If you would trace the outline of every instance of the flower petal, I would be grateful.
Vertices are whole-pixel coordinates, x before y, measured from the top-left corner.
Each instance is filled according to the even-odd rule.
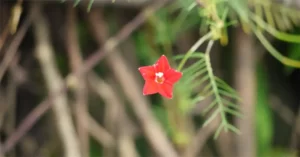
[[[138,69],[143,77],[144,79],[145,80],[149,80],[147,79],[154,80],[155,78],[155,70],[154,66],[145,66],[141,67]]]
[[[153,80],[147,80],[145,83],[143,90],[143,95],[148,95],[157,93],[159,91],[158,86],[158,84]]]
[[[176,71],[178,70],[170,69],[168,71],[163,74],[165,74],[166,82],[170,84],[173,84],[177,82],[182,76],[183,75],[182,72]]]
[[[164,72],[170,69],[171,68],[168,61],[167,57],[164,55],[162,55],[159,59],[154,66],[155,66],[156,70],[156,72]]]
[[[162,83],[164,84],[159,85],[159,94],[160,94],[165,97],[169,99],[172,99],[173,95],[173,85],[166,83]]]

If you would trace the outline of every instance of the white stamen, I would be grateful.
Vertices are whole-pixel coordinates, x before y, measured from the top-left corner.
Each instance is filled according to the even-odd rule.
[[[157,77],[162,77],[163,75],[163,73],[161,72],[159,72],[155,74]]]

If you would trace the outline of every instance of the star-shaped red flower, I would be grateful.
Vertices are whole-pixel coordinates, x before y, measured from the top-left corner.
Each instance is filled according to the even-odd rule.
[[[173,85],[182,77],[182,73],[175,70],[170,67],[168,60],[163,54],[154,65],[140,67],[139,70],[145,81],[145,84],[143,90],[143,95],[148,95],[158,93],[167,98],[171,99],[173,96]]]

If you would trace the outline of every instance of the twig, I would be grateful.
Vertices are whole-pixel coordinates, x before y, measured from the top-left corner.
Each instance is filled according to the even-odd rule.
[[[0,113],[0,129],[2,128],[4,116],[6,111],[8,107],[7,108],[6,100],[4,98],[2,90],[0,90],[0,110],[1,108]],[[2,139],[0,136],[0,157],[4,157],[4,154],[2,152],[2,148],[3,150],[2,145]]]
[[[50,92],[50,95],[34,109],[30,113],[21,123],[18,127],[8,138],[3,145],[3,150],[2,148],[3,154],[4,154],[11,150],[17,143],[25,134],[25,133],[29,131],[29,130],[37,121],[51,106],[53,104],[52,100],[64,93],[66,88],[62,88],[64,89],[61,89],[52,94]]]
[[[296,115],[294,122],[295,120],[294,124],[291,138],[291,142],[290,146],[292,150],[298,150],[298,154],[300,154],[299,147],[300,149],[300,139],[299,141],[300,135],[300,107],[299,105],[298,110],[297,117]],[[299,144],[298,149],[297,147],[297,143]]]
[[[14,34],[17,29],[22,11],[22,4],[23,0],[18,0],[14,6],[12,8],[12,13],[10,18],[5,28],[4,29],[3,33],[0,37],[0,53],[1,51],[3,46],[8,36],[9,32],[12,34]]]
[[[300,139],[296,137],[300,136],[300,124],[299,126],[300,120],[300,106],[298,109],[298,113],[296,116],[278,97],[274,96],[271,96],[270,99],[270,106],[286,123],[292,126],[292,129],[290,146],[292,150],[292,151],[297,150],[297,140]]]
[[[10,33],[13,34],[16,32],[18,24],[19,24],[20,18],[23,10],[22,6],[23,0],[18,0],[17,2],[12,9],[12,16],[10,20],[11,20],[10,23]]]
[[[91,89],[101,97],[102,97],[104,101],[107,106],[114,106],[114,109],[118,110],[118,123],[116,124],[118,128],[118,142],[119,154],[123,157],[136,157],[138,156],[135,147],[133,136],[133,125],[129,118],[126,114],[125,112],[124,105],[120,100],[121,100],[111,86],[103,80],[97,77],[96,75],[91,73],[88,77],[89,82]]]
[[[145,21],[148,16],[164,5],[168,1],[164,0],[159,0],[154,4],[148,7],[135,18],[130,22],[122,28],[116,36],[111,38],[104,44],[103,48],[98,50],[84,62],[86,63],[82,66],[88,66],[86,67],[82,67],[82,69],[70,74],[68,79],[64,82],[67,84],[72,84],[72,81],[74,81],[74,76],[83,74],[90,70],[100,61],[106,56],[108,52],[107,50],[111,50],[115,48],[122,42],[136,29]],[[66,90],[67,86],[63,86],[50,97],[49,96],[42,102],[25,118],[21,124],[11,136],[5,142],[3,146],[3,152],[5,153],[12,149],[20,139],[35,123],[51,106],[50,100],[58,96]]]
[[[104,115],[104,125],[113,136],[117,136],[118,130],[118,121],[119,121],[121,117],[119,117],[119,109],[123,104],[120,103],[120,99],[119,99],[117,94],[113,97],[110,97],[114,95],[110,95],[113,91],[111,90],[109,94],[104,94],[104,90],[99,89],[97,93],[104,99],[106,105]],[[93,30],[97,29],[102,33],[95,35],[95,33],[91,33],[97,38],[97,41],[102,41],[102,39],[106,38],[109,30],[106,29],[106,24],[105,20],[102,19],[102,14],[100,10],[100,9],[95,8],[87,17],[91,26]],[[108,157],[112,157],[116,156],[115,152],[115,148],[110,147],[106,147],[103,151],[104,156]],[[100,83],[103,83],[103,81],[100,82],[98,78],[99,86],[99,87],[103,88],[102,84],[100,87]],[[109,101],[114,100],[114,103]],[[99,21],[97,22],[91,22],[93,21]],[[93,81],[95,81],[95,75]],[[110,89],[109,86],[108,89]],[[101,23],[100,25],[98,24]]]
[[[16,76],[14,74],[15,67],[18,61],[18,57],[16,57],[16,60],[10,66],[9,75],[8,84],[7,88],[5,92],[0,91],[0,107],[1,105],[0,112],[0,127],[2,131],[3,129],[4,134],[9,136],[14,130],[15,126],[15,119],[16,115],[15,114],[16,98],[16,94],[18,83]],[[15,156],[14,155],[13,151],[10,155],[13,156]],[[1,138],[0,141],[2,141]]]
[[[9,136],[14,130],[16,126],[16,106],[17,90],[18,84],[17,79],[13,74],[13,68],[11,65],[9,72],[11,78],[9,80],[9,84],[7,88],[6,94],[7,100],[6,98],[7,108],[5,122],[3,130],[5,131],[5,134]],[[12,153],[11,151],[11,156],[15,156],[15,151],[13,151]]]
[[[0,54],[1,52],[1,51],[5,42],[6,42],[9,32],[9,29],[10,23],[8,23],[2,32],[2,34],[0,36]]]
[[[85,61],[82,67],[74,73],[70,74],[68,77],[71,82],[72,82],[74,75],[76,76],[85,74],[86,72],[90,70],[100,61],[109,53],[113,50],[121,43],[135,30],[144,23],[145,20],[158,9],[168,2],[168,0],[161,0],[157,1],[152,5],[146,8],[131,21],[123,27],[121,31],[113,37],[109,38],[105,43],[102,48],[99,49]]]
[[[125,94],[131,103],[130,104],[138,119],[141,124],[146,137],[152,147],[157,154],[161,157],[178,157],[177,153],[174,149],[164,133],[161,127],[155,119],[151,112],[149,104],[146,100],[142,95],[139,88],[136,83],[137,81],[135,77],[134,78],[132,72],[129,68],[128,65],[117,51],[112,49],[107,49],[107,52],[112,52],[107,58],[109,66],[113,72],[121,86]],[[96,37],[96,41],[100,44],[104,42],[108,37],[107,31],[107,26],[105,26],[104,20],[100,20],[103,22],[99,22],[99,20],[90,20],[90,22],[93,26],[93,33]],[[98,16],[94,19],[104,19]],[[102,30],[96,27],[102,25]],[[93,14],[96,16],[100,14]]]
[[[189,145],[187,146],[185,151],[182,157],[197,157],[199,153],[209,138],[211,136],[218,126],[218,125],[220,122],[220,117],[216,118],[208,125],[204,127],[199,129],[196,134],[195,136]]]
[[[112,147],[116,142],[112,135],[108,132],[95,121],[92,117],[88,116],[87,119],[88,126],[87,128],[90,134],[101,144],[105,147]]]
[[[37,47],[36,52],[36,56],[40,63],[42,71],[44,75],[47,87],[50,93],[54,93],[59,90],[63,87],[63,80],[59,73],[54,60],[53,50],[50,44],[49,33],[48,26],[46,20],[43,16],[41,10],[38,14],[38,18],[34,22],[34,27],[36,38]],[[66,93],[62,93],[60,96],[56,97],[53,101],[53,109],[57,124],[57,128],[61,138],[64,148],[65,157],[81,157],[80,153],[78,140],[76,134],[76,132],[72,120],[71,114],[68,107],[67,97]]]
[[[274,96],[271,96],[270,99],[270,106],[282,119],[283,120],[288,124],[292,126],[294,125],[294,121],[296,118],[296,117],[292,110],[291,110],[286,106],[288,105],[283,104],[282,99],[281,101],[278,97]],[[300,136],[300,131],[299,134]]]
[[[2,80],[3,76],[5,73],[10,64],[13,60],[17,52],[17,50],[23,39],[36,14],[36,12],[35,8],[33,8],[29,15],[30,16],[27,16],[24,22],[24,23],[19,30],[13,40],[5,53],[5,55],[3,61],[1,62],[0,69],[0,81]]]
[[[88,120],[87,122],[86,118],[89,113],[88,114],[87,99],[87,93],[85,77],[78,77],[77,84],[74,86],[73,91],[75,94],[75,104],[77,128],[78,133],[81,146],[82,150],[82,155],[85,157],[89,157],[89,137],[88,132],[84,126],[84,125],[88,125]],[[70,4],[69,4],[67,10],[68,8],[67,16],[66,33],[67,39],[66,46],[68,51],[68,55],[70,59],[70,63],[72,71],[76,71],[80,66],[82,66],[83,59],[82,59],[79,45],[77,32],[76,27],[77,21],[74,7]]]

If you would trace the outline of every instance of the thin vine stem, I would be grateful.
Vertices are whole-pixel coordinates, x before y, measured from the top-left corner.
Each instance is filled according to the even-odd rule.
[[[199,39],[189,50],[181,61],[179,65],[177,70],[180,71],[181,71],[184,65],[188,59],[202,44],[210,38],[212,37],[212,32],[210,32],[208,33]]]
[[[215,95],[215,96],[218,106],[219,111],[221,115],[222,121],[221,125],[224,125],[225,131],[227,131],[227,127],[225,126],[229,125],[227,123],[226,116],[224,110],[224,105],[222,101],[221,97],[219,93],[217,84],[215,80],[215,75],[214,77],[213,70],[211,65],[210,56],[210,52],[213,45],[214,40],[210,40],[207,47],[205,54],[205,59],[207,67],[208,73],[210,80],[211,86],[212,84],[212,89]]]
[[[257,24],[272,35],[278,39],[284,41],[295,43],[300,43],[300,35],[289,34],[284,32],[279,31],[277,30],[269,24],[264,21],[258,16],[252,13],[250,13],[250,16],[256,23]]]
[[[293,67],[300,68],[300,61],[291,59],[287,57],[284,56],[271,45],[264,36],[261,31],[260,31],[253,29],[254,32],[257,37],[261,42],[265,48],[269,51],[272,56],[273,56],[278,60],[285,65]]]

